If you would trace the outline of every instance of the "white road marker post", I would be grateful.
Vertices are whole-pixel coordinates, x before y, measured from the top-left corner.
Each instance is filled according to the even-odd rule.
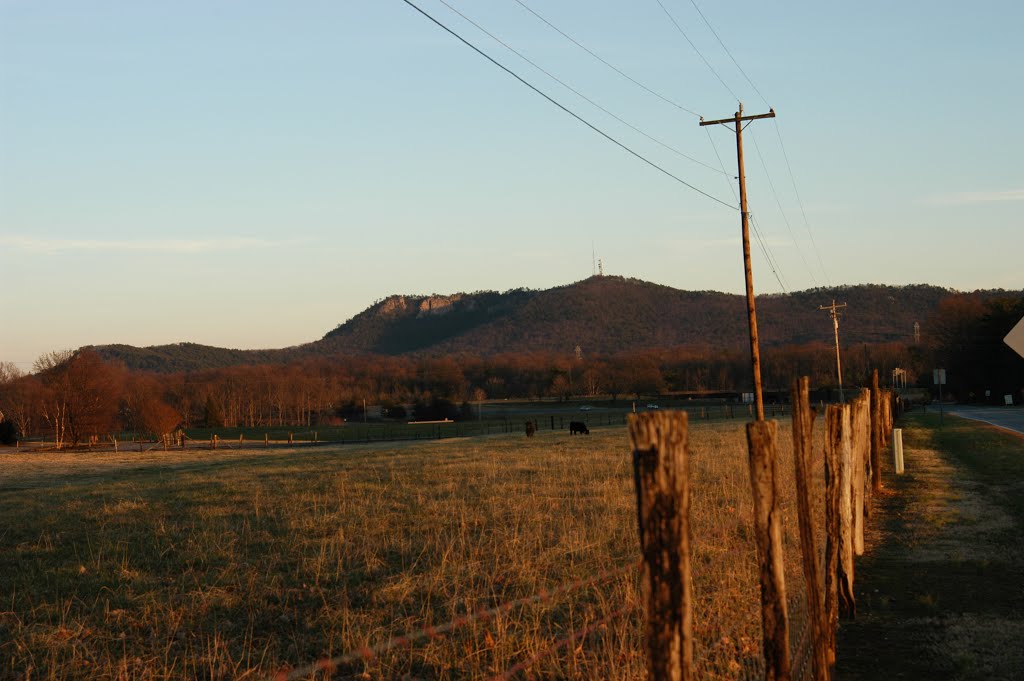
[[[893,443],[894,465],[896,474],[900,475],[904,473],[904,460],[902,434],[902,429],[898,428],[894,428],[892,441]]]

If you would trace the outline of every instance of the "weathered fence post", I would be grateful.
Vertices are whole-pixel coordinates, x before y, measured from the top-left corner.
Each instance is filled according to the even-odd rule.
[[[822,599],[822,580],[814,531],[812,494],[810,485],[813,465],[813,422],[816,415],[809,402],[809,377],[802,377],[792,385],[792,420],[794,460],[798,515],[803,572],[806,585],[808,617],[812,646],[813,678],[817,681],[826,681],[829,677],[828,646],[825,618]]]
[[[215,451],[217,449],[218,443],[219,438],[217,434],[212,435],[212,447]]]
[[[267,433],[265,433],[265,448],[268,448],[269,446],[269,434]]]
[[[628,417],[637,500],[639,537],[644,563],[644,579],[647,614],[645,643],[648,660],[648,681],[688,681],[693,678],[692,587],[690,568],[691,532],[689,518],[690,499],[689,478],[688,417],[684,412],[667,411],[632,414]]]
[[[835,628],[839,615],[854,617],[856,609],[853,588],[854,576],[853,565],[853,449],[851,441],[852,421],[852,406],[844,405],[829,405],[826,414],[826,448],[827,460],[832,471],[828,480],[829,489],[828,494],[831,520],[828,524],[828,539],[832,544],[827,547],[826,556],[828,561],[835,555],[835,564],[829,566],[826,573],[826,592],[835,591],[838,608],[828,612],[833,658],[835,653]],[[830,576],[834,579],[833,585],[828,584]]]
[[[864,523],[870,508],[870,503],[866,497],[870,489],[870,473],[867,469],[870,464],[870,417],[869,413],[870,405],[869,391],[865,388],[859,397],[855,398],[852,404],[852,433],[853,477],[852,481],[853,503],[853,547],[856,555],[862,555],[864,550]]]
[[[884,446],[883,441],[883,436],[884,429],[882,407],[882,395],[879,385],[878,369],[874,369],[872,375],[872,384],[870,392],[871,416],[871,443],[870,447],[871,477],[872,491],[878,491],[882,488],[881,465],[881,452]]]
[[[893,443],[894,465],[895,473],[901,476],[904,472],[904,459],[903,450],[902,429],[893,429]]]
[[[291,432],[289,432],[288,437],[288,444],[291,445],[293,444],[293,433]]]
[[[778,505],[779,487],[777,472],[777,421],[757,421],[747,424],[748,458],[754,509],[754,530],[758,551],[760,574],[762,626],[766,681],[787,681],[791,675],[787,605],[784,574],[781,511]]]
[[[824,456],[826,492],[825,497],[825,526],[824,605],[829,665],[834,665],[836,660],[836,634],[838,626],[838,579],[840,554],[839,547],[840,525],[840,479],[841,451],[839,430],[841,422],[842,407],[837,405],[829,405],[825,411],[825,423],[826,427]]]

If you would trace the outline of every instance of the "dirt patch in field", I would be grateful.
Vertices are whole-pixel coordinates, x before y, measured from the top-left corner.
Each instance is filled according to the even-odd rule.
[[[840,624],[836,678],[841,680],[891,678],[922,679],[1018,679],[1024,677],[1024,609],[1024,552],[1020,540],[1022,525],[1012,500],[1021,494],[1020,482],[1012,477],[999,478],[977,470],[959,453],[937,445],[929,429],[909,430],[906,445],[907,474],[896,479],[888,466],[884,469],[887,488],[874,499],[873,516],[867,527],[865,555],[855,562],[857,618]],[[983,456],[987,445],[982,441],[969,456]]]

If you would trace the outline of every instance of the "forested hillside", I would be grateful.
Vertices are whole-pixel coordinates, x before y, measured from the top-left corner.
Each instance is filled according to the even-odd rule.
[[[445,296],[397,295],[378,302],[326,334],[322,339],[295,347],[276,350],[232,350],[187,343],[142,348],[120,345],[96,347],[103,358],[121,360],[131,369],[170,372],[243,365],[283,363],[310,358],[344,355],[438,356],[464,354],[486,357],[505,353],[551,352],[571,354],[578,345],[585,354],[609,355],[628,351],[685,346],[727,350],[742,349],[748,340],[744,296],[707,291],[693,292],[623,277],[600,276],[542,291],[517,289],[501,293],[490,291]],[[943,299],[962,295],[936,286],[857,285],[757,297],[761,341],[767,348],[832,341],[832,324],[827,314],[818,308],[835,301],[848,303],[842,314],[842,341],[844,346],[913,340],[915,321],[921,324],[921,334],[928,336],[927,321]],[[972,294],[979,299],[1022,294],[1018,292],[983,291]]]

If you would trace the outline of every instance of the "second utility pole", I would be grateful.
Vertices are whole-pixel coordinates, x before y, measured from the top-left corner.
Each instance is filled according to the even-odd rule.
[[[837,363],[837,372],[839,387],[839,397],[840,403],[845,403],[843,390],[840,355],[840,349],[838,331],[838,310],[847,306],[846,302],[838,305],[836,305],[834,298],[831,306],[819,306],[819,310],[829,311],[834,324],[835,343]]]
[[[750,248],[749,229],[749,214],[747,208],[747,202],[742,139],[743,122],[759,119],[775,117],[774,109],[770,109],[770,113],[743,117],[743,103],[739,103],[739,109],[732,118],[709,121],[700,120],[700,126],[734,123],[737,145],[738,171],[743,251],[749,331],[756,417],[758,421],[764,421],[764,412],[760,363],[759,343],[756,316]]]

